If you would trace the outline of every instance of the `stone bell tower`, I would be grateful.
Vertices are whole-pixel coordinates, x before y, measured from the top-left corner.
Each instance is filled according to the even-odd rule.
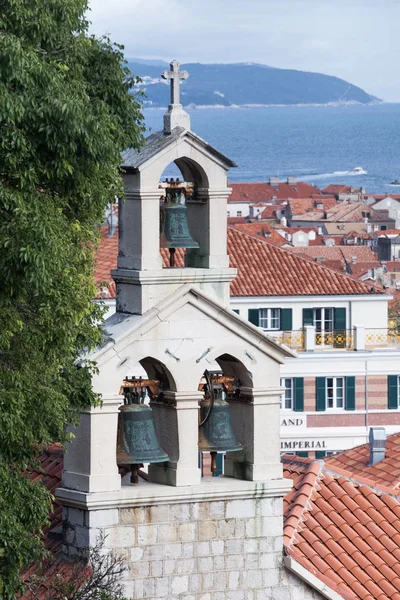
[[[149,136],[140,152],[128,150],[122,154],[126,200],[119,206],[119,251],[117,268],[112,273],[117,289],[117,312],[104,323],[104,344],[88,357],[97,362],[98,372],[93,379],[94,390],[102,396],[102,406],[85,410],[66,454],[62,487],[56,493],[64,508],[64,551],[68,556],[89,548],[100,533],[106,534],[106,547],[123,555],[128,566],[125,583],[126,595],[132,598],[167,598],[171,600],[210,600],[251,598],[263,598],[264,589],[274,590],[287,585],[282,577],[282,498],[292,484],[282,478],[279,437],[280,365],[292,352],[266,336],[229,309],[229,282],[235,277],[227,252],[226,204],[230,191],[227,185],[227,171],[236,164],[191,131],[190,120],[179,102],[179,81],[189,75],[174,61],[162,76],[171,81],[171,100],[162,130]],[[157,440],[166,459],[149,465],[147,474],[135,484],[117,468],[117,433],[121,405],[126,401],[126,371],[139,362],[155,387],[149,390]],[[183,180],[192,184],[193,194],[186,199],[188,226],[197,246],[186,250],[183,266],[163,268],[160,252],[160,177],[171,162],[181,170]],[[199,419],[208,388],[202,384],[206,373],[218,370],[220,381],[229,381],[226,400],[221,400],[209,419],[207,433],[214,436],[213,427],[223,432],[227,422],[238,445],[226,453],[224,477],[202,477],[199,465]],[[208,448],[203,435],[200,450]]]

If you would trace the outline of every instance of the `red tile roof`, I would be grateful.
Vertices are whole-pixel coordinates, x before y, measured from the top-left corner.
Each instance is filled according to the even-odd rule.
[[[371,294],[371,285],[356,280],[348,276],[328,269],[311,261],[299,257],[292,253],[229,226],[228,231],[228,252],[230,256],[230,266],[238,268],[238,274],[231,284],[231,293],[232,297],[257,296],[281,296]],[[97,254],[95,278],[100,289],[100,282],[109,282],[108,297],[115,298],[115,286],[110,276],[110,269],[116,268],[117,258],[118,234],[110,238],[102,234],[102,241]],[[175,255],[177,268],[183,266],[183,251],[178,250]],[[168,265],[168,251],[162,251],[164,267]],[[380,289],[374,287],[372,293],[382,293]]]
[[[299,247],[291,248],[290,251],[301,254],[305,254],[314,259],[317,257],[323,257],[330,260],[344,260],[351,262],[352,258],[356,257],[357,264],[366,262],[367,263],[377,260],[376,254],[367,246],[333,246],[311,247]]]
[[[324,462],[296,457],[283,456],[284,476],[293,480],[294,486],[284,499],[285,522],[284,527],[284,543],[287,554],[330,588],[347,600],[400,600],[400,500],[390,488],[377,485],[374,480],[356,480],[358,473],[356,467],[352,473],[333,467],[331,458]]]
[[[288,204],[292,215],[301,215],[313,211],[317,210],[326,211],[333,208],[337,206],[337,201],[335,197],[323,197],[325,196],[315,197],[311,198],[289,199]],[[318,208],[319,205],[322,205],[322,208]]]
[[[268,223],[256,221],[251,223],[234,225],[233,227],[239,231],[243,232],[256,238],[265,239],[271,244],[278,246],[289,245],[290,243],[272,227]]]
[[[271,219],[276,220],[277,217],[276,210],[284,206],[282,205],[278,206],[274,205],[269,205],[260,213],[259,218],[261,220],[266,219],[264,220]]]
[[[377,484],[398,488],[400,487],[400,432],[387,437],[386,444],[386,452],[385,459],[369,467],[369,444],[365,444],[352,449],[341,452],[330,457],[325,460],[326,465],[330,468],[342,468],[347,470],[350,474],[358,477],[362,476]]]
[[[252,183],[235,183],[229,182],[229,186],[232,188],[232,192],[227,202],[257,202],[270,201],[274,198],[278,200],[285,200],[289,198],[304,198],[311,197],[313,194],[320,195],[320,190],[315,186],[302,182],[298,182],[292,185],[282,182],[277,185],[271,186],[268,182]]]
[[[231,228],[228,228],[228,247],[231,266],[238,268],[238,274],[231,284],[231,296],[287,296],[369,294],[372,286],[356,280],[348,276],[328,269],[320,265],[297,256],[290,251],[272,245]],[[382,293],[375,288],[373,293]]]
[[[322,190],[323,193],[337,194],[346,193],[346,194],[351,193],[360,193],[360,191],[362,190],[353,188],[350,186],[342,184],[331,184]]]

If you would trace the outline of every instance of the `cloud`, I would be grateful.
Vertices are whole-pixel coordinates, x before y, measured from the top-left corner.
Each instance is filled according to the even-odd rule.
[[[400,2],[396,0],[157,0],[113,0],[110,10],[110,0],[92,0],[89,18],[92,22],[92,30],[97,34],[108,33],[116,41],[124,44],[126,55],[132,57],[161,58],[167,60],[177,58],[182,62],[261,62],[272,66],[321,72],[341,77],[364,88],[373,94],[400,100],[400,83],[393,87],[388,84],[397,70],[396,58],[400,50],[400,37],[397,30],[400,17]]]

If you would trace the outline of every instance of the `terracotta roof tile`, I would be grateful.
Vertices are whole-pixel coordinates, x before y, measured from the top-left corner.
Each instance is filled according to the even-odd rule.
[[[285,515],[289,515],[293,502],[302,500],[302,512],[295,524],[295,511],[291,511],[289,528],[285,522],[284,533],[287,552],[296,560],[342,597],[350,600],[399,600],[400,584],[400,532],[400,503],[394,496],[397,492],[385,486],[379,486],[375,481],[364,478],[358,484],[359,476],[355,466],[358,460],[350,461],[352,472],[332,466],[332,458],[322,461],[302,463],[295,458],[283,457],[284,475],[292,477],[296,493],[290,493],[291,501],[285,504]],[[396,440],[392,440],[392,445],[397,445]],[[302,490],[303,480],[306,491]]]
[[[332,456],[325,460],[326,466],[330,468],[344,468],[352,475],[357,476],[357,478],[364,477],[376,484],[394,486],[400,478],[400,432],[388,437],[386,441],[386,454],[385,459],[369,467],[369,444],[365,444]],[[393,500],[386,496],[384,501],[393,511]],[[396,503],[395,508],[400,517],[400,508]],[[374,505],[379,511],[379,506]]]
[[[231,284],[231,295],[235,297],[258,296],[287,296],[371,294],[371,285],[357,280],[349,276],[328,269],[257,238],[253,237],[234,228],[228,227],[228,252],[230,256],[230,264],[238,269],[238,274]],[[102,283],[108,283],[109,287],[99,292],[100,297],[115,298],[115,285],[110,276],[110,269],[116,268],[118,248],[118,234],[108,238],[104,227],[101,233],[102,239],[97,253],[95,278],[100,289]],[[175,255],[177,267],[183,266],[183,251],[177,251]],[[161,251],[163,262],[167,266],[167,251]],[[378,288],[373,288],[373,293],[382,293]]]
[[[276,185],[272,185],[266,182],[248,182],[238,183],[228,182],[232,192],[227,203],[236,202],[247,202],[251,203],[269,201],[276,199],[278,202],[290,198],[306,198],[315,195],[320,196],[320,190],[315,186],[302,182],[297,182],[292,185],[282,182]]]

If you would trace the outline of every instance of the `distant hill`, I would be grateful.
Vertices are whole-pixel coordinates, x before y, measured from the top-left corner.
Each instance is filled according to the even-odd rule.
[[[209,64],[192,63],[180,66],[190,72],[190,77],[181,84],[181,100],[184,105],[230,106],[235,105],[276,105],[346,103],[353,102],[365,104],[377,102],[380,100],[361,89],[337,77],[309,72],[275,68],[264,65],[252,63],[226,64]],[[162,70],[168,68],[168,64],[159,61],[128,59],[129,66],[133,73],[143,79],[142,87],[147,95],[146,106],[158,107],[167,105],[169,101],[169,91],[160,76]]]

